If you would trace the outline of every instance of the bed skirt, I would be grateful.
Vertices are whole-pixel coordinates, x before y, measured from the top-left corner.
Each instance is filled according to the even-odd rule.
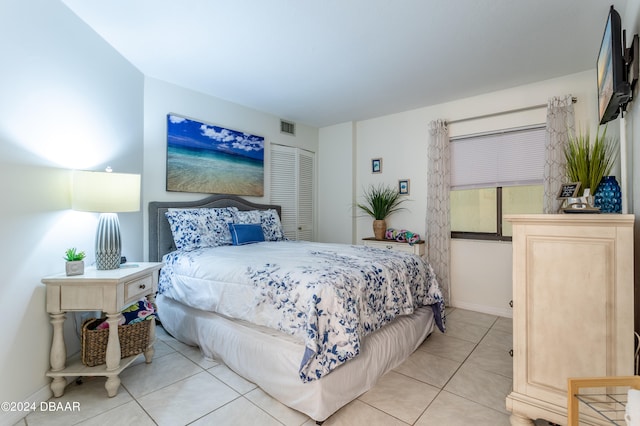
[[[323,421],[342,407],[370,389],[383,374],[396,367],[409,357],[433,330],[435,323],[431,307],[420,308],[412,315],[399,317],[389,324],[363,339],[360,355],[344,364],[319,380],[303,383],[298,374],[300,364],[305,348],[303,344],[292,337],[271,329],[254,326],[245,322],[237,322],[213,313],[194,309],[159,294],[156,300],[159,318],[166,331],[183,343],[194,346],[199,346],[204,356],[216,360],[220,360],[236,373],[255,384],[278,401],[307,415],[315,421]]]

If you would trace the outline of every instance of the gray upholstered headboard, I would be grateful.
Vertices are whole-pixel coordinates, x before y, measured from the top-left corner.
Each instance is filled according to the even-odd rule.
[[[165,202],[159,201],[149,203],[149,262],[158,262],[162,260],[163,255],[175,250],[175,246],[170,227],[168,221],[165,216],[165,212],[170,208],[209,208],[236,207],[240,210],[271,209],[276,209],[281,218],[281,207],[277,205],[271,205],[252,203],[240,197],[232,195],[213,195],[197,201],[175,202],[169,201]]]

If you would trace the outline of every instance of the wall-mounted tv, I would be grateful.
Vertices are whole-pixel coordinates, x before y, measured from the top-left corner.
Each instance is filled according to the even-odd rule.
[[[600,125],[615,119],[619,115],[621,108],[625,107],[631,96],[631,88],[628,82],[626,66],[624,56],[624,49],[622,37],[621,20],[620,16],[612,5],[607,20],[597,61],[597,76],[599,113]]]

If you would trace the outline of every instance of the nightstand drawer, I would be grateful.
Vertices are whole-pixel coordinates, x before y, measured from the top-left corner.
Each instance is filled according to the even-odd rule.
[[[416,254],[422,256],[425,254],[425,245],[424,241],[417,242],[412,245],[404,242],[400,242],[392,240],[376,240],[372,238],[363,238],[363,245],[379,248]]]
[[[149,275],[142,278],[130,282],[125,284],[125,294],[124,296],[126,301],[130,301],[130,299],[134,298],[140,295],[148,294],[153,285],[153,281],[152,276]]]
[[[390,250],[401,251],[403,252],[414,253],[414,248],[408,244],[395,244],[395,245],[383,242],[384,243],[378,244],[374,244],[376,247],[383,248]]]

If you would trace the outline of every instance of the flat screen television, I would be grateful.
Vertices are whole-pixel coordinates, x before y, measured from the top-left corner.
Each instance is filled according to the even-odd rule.
[[[598,103],[600,124],[603,124],[614,119],[619,115],[620,111],[630,100],[631,90],[628,80],[624,56],[624,49],[622,37],[621,20],[620,16],[615,9],[611,6],[601,44],[597,62]]]

